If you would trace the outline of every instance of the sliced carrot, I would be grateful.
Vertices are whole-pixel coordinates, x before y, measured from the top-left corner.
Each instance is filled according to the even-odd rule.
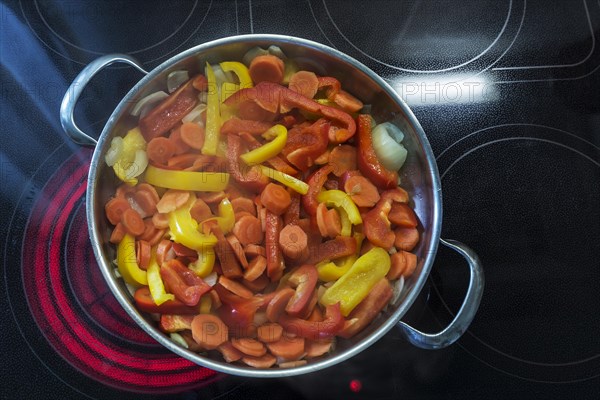
[[[235,213],[243,211],[247,212],[256,217],[256,207],[254,203],[251,199],[244,197],[239,197],[231,200],[231,204]]]
[[[126,233],[125,229],[122,223],[118,222],[115,226],[111,234],[109,241],[110,243],[117,244],[121,242]]]
[[[157,246],[156,253],[156,261],[160,267],[164,262],[165,262],[175,257],[175,255],[172,249],[173,242],[166,239],[159,242]]]
[[[262,55],[254,58],[250,64],[249,69],[249,73],[252,80],[255,84],[265,81],[270,82],[279,83],[283,80],[284,72],[284,64],[281,59],[273,55]]]
[[[220,192],[200,192],[197,197],[201,199],[206,203],[210,205],[211,204],[217,204],[226,197],[225,193],[222,191],[218,191]]]
[[[150,260],[151,256],[151,246],[148,241],[142,240],[137,240],[135,244],[136,244],[136,258],[138,265],[141,269],[146,270],[149,265]]]
[[[264,256],[258,255],[251,261],[249,263],[248,267],[244,273],[244,279],[248,281],[254,281],[263,274],[266,269],[266,259]]]
[[[106,203],[105,208],[105,213],[109,221],[112,225],[116,225],[121,221],[123,213],[127,210],[131,208],[129,203],[125,197],[114,197]]]
[[[232,338],[231,341],[232,345],[238,350],[244,354],[255,357],[260,357],[267,353],[267,349],[263,343],[257,340],[250,338]]]
[[[130,208],[124,211],[122,215],[121,220],[123,226],[127,232],[134,236],[137,236],[143,234],[145,229],[145,225],[144,221],[138,212]]]
[[[205,133],[204,128],[197,123],[191,122],[186,122],[181,125],[180,130],[181,138],[185,144],[192,148],[197,150],[201,150],[203,146],[205,137]]]
[[[266,251],[264,247],[260,245],[250,244],[246,246],[245,246],[244,250],[246,254],[246,256],[251,258],[254,257],[259,256],[263,256],[263,258],[266,254]]]
[[[248,262],[242,245],[235,235],[229,235],[225,236],[230,245],[231,249],[240,263],[244,269],[248,268]]]
[[[305,346],[306,358],[311,358],[318,357],[330,351],[332,347],[334,342],[333,338],[327,338],[329,339],[310,340],[306,340]]]
[[[175,155],[167,160],[167,166],[176,169],[185,169],[194,166],[194,164],[199,158],[203,158],[203,156],[199,154],[186,152],[181,154]],[[207,157],[204,159],[212,160],[212,157]]]
[[[249,299],[254,296],[253,292],[248,289],[238,282],[228,278],[224,276],[219,276],[219,283],[225,288],[231,292],[243,298]]]
[[[169,227],[169,215],[164,213],[158,213],[158,212],[153,215],[151,220],[155,228],[160,229],[165,229]]]
[[[288,335],[284,334],[279,341],[267,343],[266,347],[267,346],[270,352],[281,360],[286,361],[293,361],[299,359],[305,352],[305,339],[302,337],[291,337]]]
[[[181,135],[180,125],[175,128],[171,130],[171,132],[169,136],[169,140],[174,147],[174,156],[182,155],[190,151],[192,149],[182,140]]]
[[[246,246],[250,244],[260,244],[263,240],[264,236],[259,219],[253,216],[247,215],[249,216],[244,216],[235,222],[233,229],[233,233],[237,238],[242,245]]]
[[[279,245],[284,255],[294,260],[300,260],[308,256],[308,237],[305,231],[297,225],[286,225],[281,231],[279,237]]]
[[[271,367],[277,362],[276,358],[272,355],[268,353],[260,357],[245,356],[240,360],[249,366],[256,368],[263,369],[267,369]]]
[[[243,278],[242,282],[245,286],[254,292],[259,292],[265,289],[270,282],[269,278],[263,273],[257,278],[252,281],[247,280]]]
[[[323,321],[324,317],[322,312],[319,307],[314,307],[310,316],[306,319],[309,321],[316,321],[318,322]]]
[[[394,246],[399,250],[412,251],[417,244],[419,240],[419,231],[415,228],[399,228],[394,230],[395,238]]]
[[[145,191],[149,193],[151,195],[154,202],[158,202],[160,199],[160,197],[155,187],[147,183],[139,183],[136,187],[135,185],[135,190],[136,192]]]
[[[261,342],[266,343],[270,343],[279,341],[281,339],[283,331],[283,327],[277,323],[271,322],[270,323],[266,323],[258,327],[257,332],[257,337]]]
[[[146,150],[149,160],[159,164],[166,165],[167,161],[175,154],[176,148],[174,144],[168,138],[160,136],[152,139],[147,145]]]
[[[226,341],[217,347],[217,349],[221,354],[226,362],[231,363],[239,360],[245,355],[234,347],[230,341]]]
[[[414,212],[410,207],[410,206],[404,203],[393,203],[391,207],[390,211],[388,215],[388,219],[394,224],[400,227],[409,228],[416,228],[418,224],[417,218]]]
[[[278,322],[280,315],[284,312],[288,302],[295,295],[295,290],[289,287],[285,287],[277,292],[277,293],[271,300],[268,304],[266,310],[266,314],[269,321],[274,322]]]
[[[331,151],[329,157],[329,163],[333,168],[333,173],[338,177],[342,176],[345,172],[357,170],[357,151],[355,147],[350,145],[340,145],[334,147]]]
[[[379,201],[380,197],[378,190],[367,178],[359,175],[355,175],[348,178],[345,182],[344,189],[350,196],[356,205],[360,207],[372,207]]]
[[[403,253],[401,253],[404,251],[400,251],[390,255],[391,266],[386,276],[387,280],[395,280],[402,276],[404,269],[406,268],[407,260]]]
[[[266,161],[266,163],[275,169],[281,172],[285,173],[289,175],[295,176],[298,172],[295,168],[290,165],[280,156],[276,156]],[[246,145],[248,146],[249,150],[253,150],[263,145],[253,136],[247,132],[241,132],[240,136]]]
[[[319,203],[318,207],[317,205],[316,218],[317,226],[322,237],[326,237],[328,236],[328,232],[327,228],[326,221],[325,221],[328,210],[325,204],[323,203]]]
[[[125,183],[123,183],[117,187],[115,193],[115,197],[120,198],[127,198],[127,197],[135,192],[135,188]]]
[[[191,326],[192,334],[195,341],[205,349],[210,350],[214,349],[228,340],[229,335],[227,326],[221,319],[214,315],[210,314],[199,314],[194,317]]]
[[[191,330],[184,330],[177,333],[184,339],[188,346],[188,350],[192,351],[193,352],[197,352],[204,351],[204,350],[193,338],[193,336]]]
[[[289,361],[277,363],[280,368],[293,368],[302,366],[307,364],[307,360],[303,359],[301,360]]]
[[[343,90],[341,90],[333,97],[333,101],[339,106],[346,111],[351,113],[355,113],[359,111],[363,108],[363,103],[355,97],[349,93]]]
[[[326,212],[325,217],[325,223],[328,237],[333,238],[340,235],[342,227],[341,224],[341,219],[339,213],[335,209],[331,209]]]
[[[163,195],[158,203],[156,207],[159,213],[168,213],[175,210],[180,207],[184,205],[189,199],[190,195],[189,191],[178,190],[174,189],[168,189]]]
[[[403,271],[402,275],[405,279],[406,278],[410,277],[414,272],[416,268],[417,264],[417,257],[414,253],[410,253],[410,252],[402,250],[398,252],[404,255],[406,262],[406,267]]]
[[[151,193],[145,190],[140,191],[136,191],[133,197],[134,200],[146,215],[152,215],[157,212],[156,207],[157,202]]]
[[[254,216],[248,212],[244,211],[240,211],[235,213],[234,212],[235,221],[237,221],[243,217],[246,216],[256,217]]]
[[[196,90],[201,91],[199,92],[206,91],[208,88],[208,81],[207,79],[204,75],[200,74],[193,78],[192,85]]]
[[[288,88],[304,96],[309,98],[313,98],[317,92],[319,85],[319,81],[316,75],[312,72],[302,70],[304,71],[299,71],[293,74],[290,78]]]
[[[275,215],[280,215],[284,213],[291,204],[291,197],[287,190],[281,186],[274,183],[269,183],[262,192],[260,198],[262,205]]]
[[[327,150],[319,156],[314,160],[314,164],[317,165],[324,165],[329,163],[330,156],[330,152],[331,151]]]
[[[147,241],[151,246],[156,245],[162,238],[166,230],[165,228],[157,229],[154,224],[151,218],[144,219],[145,229],[143,234],[138,237],[138,239]]]
[[[190,209],[190,214],[193,219],[200,223],[206,219],[212,217],[213,215],[211,210],[204,200],[197,198],[193,205]]]
[[[216,222],[215,223],[203,224],[217,237],[217,243],[214,249],[220,263],[220,265],[223,275],[229,278],[239,278],[243,276],[242,269],[236,257],[232,253],[230,244]]]

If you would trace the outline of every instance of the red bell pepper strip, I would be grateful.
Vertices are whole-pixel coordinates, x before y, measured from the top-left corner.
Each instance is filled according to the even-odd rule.
[[[310,249],[310,255],[306,263],[309,264],[316,264],[322,261],[327,260],[331,261],[338,258],[355,254],[357,249],[357,244],[354,237],[338,236],[335,238],[318,244]]]
[[[333,166],[329,165],[325,165],[312,174],[307,181],[309,188],[308,192],[302,196],[302,204],[305,210],[309,215],[314,216],[316,215],[316,211],[319,203],[317,200],[317,196],[320,192],[329,175],[333,170]]]
[[[235,254],[221,229],[216,221],[209,221],[205,226],[213,233],[217,239],[217,243],[214,249],[219,260],[222,273],[226,278],[239,278],[243,276],[243,272],[241,267]]]
[[[269,177],[261,173],[258,167],[254,166],[249,169],[245,166],[243,170],[239,158],[242,153],[241,138],[237,135],[229,135],[227,138],[228,144],[227,153],[228,171],[233,178],[245,189],[258,193],[262,191],[266,185],[270,182]]]
[[[274,113],[285,113],[294,108],[298,108],[311,113],[319,114],[339,123],[340,127],[332,125],[328,134],[330,140],[336,143],[341,143],[351,138],[356,132],[356,124],[353,118],[347,113],[334,107],[323,105],[281,85],[269,82],[262,82],[252,88],[241,89],[231,96],[223,103],[229,106],[236,106],[245,101],[253,101],[265,110]]]
[[[177,299],[172,300],[168,300],[159,305],[156,305],[147,286],[142,286],[135,291],[134,300],[138,309],[144,312],[166,314],[181,314],[192,315],[198,313],[198,308],[185,305],[185,304]]]
[[[329,100],[334,101],[335,96],[341,91],[341,83],[336,78],[330,77],[318,77],[318,90],[325,88],[325,94]]]
[[[390,189],[398,186],[398,176],[397,172],[389,171],[381,164],[376,155],[372,144],[371,125],[371,116],[364,114],[358,115],[358,147],[357,162],[360,172],[378,187],[382,189]]]
[[[194,78],[192,78],[164,100],[162,102],[139,121],[139,127],[142,134],[147,142],[156,137],[163,135],[180,122],[182,118],[192,110],[196,105],[198,101],[197,94],[198,92],[193,85]]]
[[[340,303],[335,303],[337,304],[327,306],[325,310],[324,321],[310,321],[290,316],[286,314],[282,314],[278,322],[281,324],[286,331],[311,340],[331,338],[336,335],[344,326],[344,319],[341,314],[340,309]]]
[[[228,327],[232,336],[246,336],[251,335],[251,331],[254,327],[254,316],[256,312],[263,304],[263,299],[259,297],[254,297],[249,299],[245,299],[234,294],[225,288],[218,282],[213,288],[218,295],[223,305],[217,309],[217,314]]]
[[[163,263],[160,269],[161,277],[171,293],[179,300],[187,306],[193,306],[197,305],[202,295],[210,291],[211,287],[207,284],[179,261],[176,258]]]
[[[408,194],[404,189],[397,186],[395,188],[385,191],[381,194],[380,199],[376,205],[363,216],[363,232],[369,241],[373,244],[388,250],[394,245],[395,235],[391,228],[391,223],[388,217],[392,207],[392,203],[407,203],[409,199]]]
[[[309,168],[314,165],[314,161],[327,150],[327,146],[329,141],[328,137],[328,133],[330,129],[330,123],[325,119],[321,118],[310,126],[306,127],[293,128],[288,133],[288,137],[286,145],[282,150],[282,154],[286,156],[287,160],[301,171],[305,171]]]
[[[265,244],[267,264],[267,276],[273,281],[279,280],[282,276],[284,267],[282,253],[279,246],[279,238],[283,225],[282,218],[266,209],[265,224]]]
[[[246,132],[252,135],[259,135],[263,133],[273,126],[273,123],[261,121],[249,120],[245,120],[234,117],[228,120],[223,123],[220,130],[221,134],[238,134],[242,132]]]
[[[305,313],[307,307],[313,295],[318,279],[318,272],[314,265],[305,264],[301,266],[290,275],[288,279],[288,283],[295,287],[295,293],[288,303],[285,310],[291,316],[298,317]]]

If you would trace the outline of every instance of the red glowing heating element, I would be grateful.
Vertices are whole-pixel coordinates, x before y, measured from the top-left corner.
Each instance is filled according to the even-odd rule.
[[[355,379],[351,381],[350,380],[349,386],[350,390],[356,393],[358,393],[362,388],[362,384],[360,380]]]

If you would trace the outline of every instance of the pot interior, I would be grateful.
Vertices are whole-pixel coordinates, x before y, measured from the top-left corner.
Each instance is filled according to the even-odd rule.
[[[213,369],[240,375],[257,376],[284,376],[307,372],[326,367],[349,357],[366,348],[395,325],[410,306],[421,289],[430,271],[439,238],[441,219],[441,201],[439,177],[432,151],[420,125],[412,113],[395,92],[380,78],[361,64],[345,55],[323,45],[296,38],[271,35],[250,35],[223,39],[195,47],[176,56],[154,69],[135,86],[118,105],[103,131],[93,156],[89,177],[87,212],[93,246],[102,271],[115,295],[130,315],[149,333],[166,347],[195,362]],[[278,45],[288,57],[294,59],[302,69],[312,70],[319,75],[333,76],[341,81],[343,88],[371,106],[371,112],[377,122],[391,121],[402,129],[405,135],[404,144],[409,154],[401,173],[401,184],[411,195],[411,203],[420,221],[421,240],[414,252],[418,255],[418,265],[412,277],[406,281],[400,296],[365,330],[350,340],[338,340],[335,352],[323,358],[310,361],[306,366],[285,370],[258,370],[242,366],[233,366],[215,359],[197,355],[173,344],[168,337],[155,328],[156,323],[147,315],[138,313],[134,308],[132,298],[121,280],[114,278],[115,247],[108,242],[112,228],[104,215],[104,205],[113,194],[120,182],[103,160],[114,135],[122,136],[135,125],[135,119],[129,115],[131,109],[140,98],[159,90],[166,90],[166,76],[174,70],[187,69],[191,75],[202,72],[206,62],[213,63],[230,60],[241,61],[242,56],[250,49],[256,46],[266,48],[271,45]]]

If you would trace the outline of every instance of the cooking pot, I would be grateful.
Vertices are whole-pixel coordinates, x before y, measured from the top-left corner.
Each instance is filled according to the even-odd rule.
[[[462,243],[441,239],[442,203],[440,178],[433,153],[421,126],[407,105],[385,81],[361,63],[337,50],[318,43],[294,37],[274,35],[242,35],[217,40],[196,46],[174,56],[148,73],[134,58],[119,54],[102,56],[85,67],[72,83],[64,97],[60,112],[62,126],[71,139],[79,144],[95,146],[88,177],[86,210],[92,247],[105,280],[118,301],[135,322],[153,338],[170,350],[198,364],[224,373],[254,377],[284,377],[311,372],[334,365],[364,350],[395,326],[415,346],[427,349],[443,348],[455,342],[465,331],[473,319],[481,299],[484,283],[482,267],[475,253]],[[190,76],[201,71],[206,62],[213,63],[229,60],[240,60],[247,51],[256,46],[265,48],[271,45],[279,46],[288,57],[295,59],[301,68],[312,70],[318,74],[334,76],[340,80],[343,88],[371,106],[371,112],[377,121],[391,121],[405,132],[404,144],[409,155],[401,173],[402,186],[411,194],[413,206],[421,224],[421,240],[414,251],[418,257],[418,264],[414,273],[404,284],[402,291],[376,319],[362,332],[349,340],[339,339],[334,351],[323,357],[311,360],[306,365],[285,369],[281,368],[264,370],[232,364],[189,351],[173,341],[159,329],[151,316],[137,310],[130,294],[123,281],[114,275],[115,246],[109,243],[111,228],[104,214],[104,205],[114,192],[118,181],[104,159],[113,137],[122,136],[133,126],[130,112],[138,100],[151,93],[164,89],[168,73],[177,70],[189,70]],[[463,304],[452,322],[442,332],[430,334],[421,332],[400,321],[423,287],[432,267],[439,242],[457,251],[467,260],[470,270],[470,282]],[[74,120],[74,108],[85,86],[96,73],[114,63],[129,64],[145,75],[118,104],[97,140],[80,130]]]

